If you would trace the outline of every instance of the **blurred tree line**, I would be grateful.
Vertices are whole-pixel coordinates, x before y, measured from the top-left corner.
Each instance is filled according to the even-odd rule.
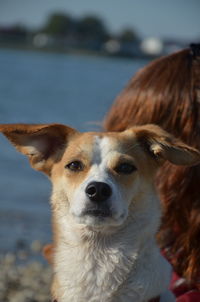
[[[48,17],[43,26],[37,29],[32,29],[20,24],[15,24],[11,26],[4,26],[0,25],[0,47],[10,47],[28,49],[38,49],[46,51],[76,52],[97,53],[104,55],[114,55],[128,57],[154,57],[163,54],[167,54],[175,50],[178,50],[187,46],[190,41],[179,41],[171,39],[160,40],[156,38],[142,39],[133,28],[127,28],[122,30],[121,32],[113,33],[108,29],[104,21],[98,16],[92,15],[88,15],[78,18],[62,12],[55,12]]]
[[[36,30],[30,29],[19,24],[7,27],[0,27],[0,41],[1,45],[8,43],[13,47],[43,48],[44,49],[64,51],[69,50],[88,50],[102,52],[111,54],[134,55],[136,54],[137,50],[136,48],[140,40],[136,32],[130,28],[125,29],[118,33],[111,33],[104,22],[100,17],[93,15],[87,15],[79,18],[75,18],[68,14],[57,12],[49,16],[43,26],[42,26]]]
[[[130,29],[126,29],[117,35],[113,36],[109,31],[103,21],[99,17],[91,15],[86,16],[79,19],[72,18],[70,15],[59,13],[53,13],[48,19],[44,27],[39,31],[49,34],[53,36],[58,36],[62,37],[73,36],[79,39],[87,40],[98,39],[103,42],[113,38],[118,38],[123,41],[127,41],[129,42],[137,40],[138,36],[134,30]]]

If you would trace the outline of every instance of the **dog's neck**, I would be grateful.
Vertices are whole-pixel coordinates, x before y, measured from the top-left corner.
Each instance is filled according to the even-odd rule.
[[[81,234],[73,234],[74,238],[70,237],[68,242],[61,239],[58,241],[56,257],[56,269],[59,282],[65,289],[63,292],[63,301],[90,301],[90,299],[94,294],[99,297],[98,301],[110,301],[109,298],[114,296],[120,289],[127,280],[131,271],[133,271],[137,263],[138,257],[144,253],[143,248],[148,246],[146,242],[142,249],[137,243],[130,248],[125,244],[125,240],[129,241],[128,237],[123,240],[123,236],[111,235],[106,236],[100,232],[92,231],[86,232],[82,230],[80,241],[78,243],[77,237]],[[67,299],[70,295],[70,289],[72,289],[70,300],[65,300],[65,295]],[[147,240],[154,240],[152,238]],[[84,292],[85,297],[82,296]],[[74,295],[78,295],[75,298]]]
[[[154,287],[146,285],[152,277],[150,272],[144,274],[141,281],[141,269],[137,269],[143,265],[148,267],[150,263],[155,263],[159,257],[159,251],[155,243],[154,237],[160,221],[160,212],[146,207],[145,211],[152,213],[159,213],[154,217],[151,216],[148,222],[144,211],[136,216],[133,208],[129,210],[135,214],[129,216],[123,226],[118,228],[117,227],[109,228],[109,233],[104,230],[95,230],[89,227],[82,225],[77,225],[71,216],[63,216],[63,212],[68,213],[68,209],[59,209],[56,205],[53,211],[55,251],[54,266],[55,276],[59,285],[55,286],[59,289],[55,295],[59,302],[94,301],[90,299],[95,295],[96,301],[113,302],[119,302],[122,296],[122,301],[146,301],[146,296],[151,298],[157,296],[157,292],[152,294],[149,289]],[[135,300],[127,298],[123,291],[129,282],[130,275],[131,277],[131,283],[135,282],[132,298],[135,296]],[[155,207],[159,203],[155,200]],[[164,284],[160,284],[161,290]],[[160,280],[153,281],[159,283]],[[145,299],[141,300],[141,297],[145,297]],[[52,204],[55,204],[52,198]],[[151,266],[151,271],[154,273]],[[116,294],[118,298],[115,299]]]
[[[89,301],[94,294],[99,298],[94,301],[113,301],[113,297],[122,290],[124,283],[128,282],[129,275],[135,271],[137,277],[138,258],[145,258],[149,251],[155,248],[154,235],[143,232],[143,236],[135,231],[131,226],[130,222],[122,229],[112,234],[106,234],[102,232],[89,229],[73,227],[73,224],[68,221],[68,229],[62,229],[57,237],[56,242],[55,269],[58,280],[63,291],[59,290],[62,294],[58,300],[62,302],[69,301]],[[125,231],[129,228],[128,232]]]

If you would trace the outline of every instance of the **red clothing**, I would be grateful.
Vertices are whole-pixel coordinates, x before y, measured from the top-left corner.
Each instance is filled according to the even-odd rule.
[[[200,302],[200,290],[195,287],[195,285],[189,284],[185,279],[180,277],[177,273],[173,272],[171,281],[170,286],[170,290],[172,291],[176,298],[176,302]],[[162,255],[172,264],[173,267],[173,260],[174,256],[170,253],[170,249],[168,248],[166,248],[161,251]]]
[[[200,291],[193,286],[187,284],[186,280],[182,278],[181,278],[174,272],[172,276],[171,284],[170,285],[170,289],[174,294],[176,297],[176,302],[200,302]]]

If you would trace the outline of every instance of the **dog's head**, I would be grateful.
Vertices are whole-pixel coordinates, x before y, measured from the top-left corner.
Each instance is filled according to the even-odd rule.
[[[75,223],[96,228],[122,225],[134,208],[137,212],[141,209],[159,207],[154,196],[153,178],[158,167],[166,160],[177,165],[194,165],[200,162],[200,153],[195,149],[190,147],[179,141],[157,126],[149,125],[133,127],[123,132],[115,133],[81,133],[69,127],[60,124],[38,125],[28,125],[14,124],[12,125],[0,125],[0,130],[14,145],[19,151],[28,156],[32,167],[45,173],[49,176],[53,184],[53,196],[52,201],[53,209],[59,213],[61,219],[72,219]]]

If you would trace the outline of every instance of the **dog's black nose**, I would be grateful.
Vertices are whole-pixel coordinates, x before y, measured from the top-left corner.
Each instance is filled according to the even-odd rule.
[[[107,184],[103,182],[92,182],[88,184],[85,191],[90,200],[96,202],[106,201],[111,195],[112,193],[111,187]]]

